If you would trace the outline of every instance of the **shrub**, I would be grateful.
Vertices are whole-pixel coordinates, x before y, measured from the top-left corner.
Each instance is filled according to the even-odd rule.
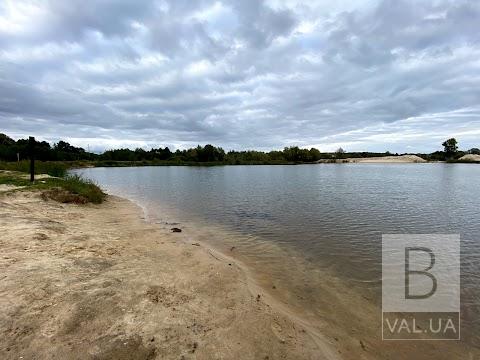
[[[57,179],[53,184],[54,187],[44,192],[43,197],[66,203],[75,203],[84,204],[89,202],[97,204],[102,203],[104,200],[106,195],[95,183],[90,180],[85,179],[77,175],[70,175],[62,179]]]

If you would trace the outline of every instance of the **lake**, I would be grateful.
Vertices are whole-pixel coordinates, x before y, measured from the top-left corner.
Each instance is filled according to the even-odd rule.
[[[232,255],[252,268],[257,281],[286,304],[304,311],[309,316],[328,317],[325,293],[337,291],[335,286],[325,287],[325,279],[339,279],[348,291],[352,289],[377,306],[381,306],[381,235],[388,233],[405,234],[416,233],[460,234],[462,258],[462,338],[470,344],[479,346],[480,249],[479,245],[480,225],[479,201],[480,197],[480,165],[428,163],[429,164],[336,164],[284,166],[154,167],[80,169],[73,171],[94,180],[109,193],[127,198],[142,206],[149,221],[156,222],[167,229],[173,226],[181,227],[192,240],[203,241]]]

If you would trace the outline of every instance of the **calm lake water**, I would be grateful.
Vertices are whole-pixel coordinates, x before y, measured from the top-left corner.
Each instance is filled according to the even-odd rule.
[[[480,166],[465,164],[326,164],[321,165],[275,166],[173,167],[96,168],[74,171],[97,182],[109,193],[131,199],[143,207],[150,220],[168,227],[175,223],[200,239],[227,251],[234,247],[233,253],[245,262],[259,270],[259,278],[288,287],[288,301],[303,301],[303,307],[315,307],[318,280],[313,277],[319,271],[328,271],[360,291],[377,304],[381,304],[381,235],[385,233],[427,233],[460,234],[462,243],[462,319],[470,330],[469,341],[478,346],[480,275]]]

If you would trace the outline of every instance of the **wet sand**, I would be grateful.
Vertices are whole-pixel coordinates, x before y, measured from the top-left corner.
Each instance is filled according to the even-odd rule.
[[[292,302],[282,295],[281,285],[272,290],[272,279],[257,276],[242,262],[193,239],[187,231],[172,233],[157,225],[145,222],[140,208],[126,200],[111,195],[103,205],[71,205],[42,200],[38,192],[17,191],[0,193],[0,311],[0,359],[47,359],[51,358],[78,359],[410,359],[475,359],[479,352],[455,342],[382,342],[380,328],[381,310],[371,301],[343,285],[333,277],[319,275],[317,284],[324,295],[314,303],[321,307],[308,307],[308,299]]]

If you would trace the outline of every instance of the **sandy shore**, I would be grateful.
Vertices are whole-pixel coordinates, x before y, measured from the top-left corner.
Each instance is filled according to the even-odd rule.
[[[403,155],[399,156],[392,156],[378,157],[356,158],[352,158],[338,159],[334,161],[337,163],[426,163],[427,161],[418,156],[414,155]],[[326,163],[331,162],[331,160],[320,160],[319,163]]]
[[[472,359],[479,353],[454,342],[423,342],[419,343],[383,342],[379,331],[381,314],[377,306],[331,279],[324,277],[318,279],[323,294],[321,309],[297,309],[274,297],[257,284],[243,264],[204,245],[190,241],[188,232],[172,233],[156,225],[146,223],[139,208],[127,200],[110,196],[103,205],[71,205],[42,200],[38,192],[17,191],[0,193],[0,330],[0,359],[317,359]]]
[[[189,243],[185,235],[169,233],[143,221],[138,207],[123,199],[111,197],[102,205],[77,206],[42,201],[38,193],[16,192],[0,195],[1,254],[0,259],[0,359],[9,359],[175,359],[307,359],[336,358],[335,350],[284,314],[271,307],[251,283],[240,266],[210,249]]]

